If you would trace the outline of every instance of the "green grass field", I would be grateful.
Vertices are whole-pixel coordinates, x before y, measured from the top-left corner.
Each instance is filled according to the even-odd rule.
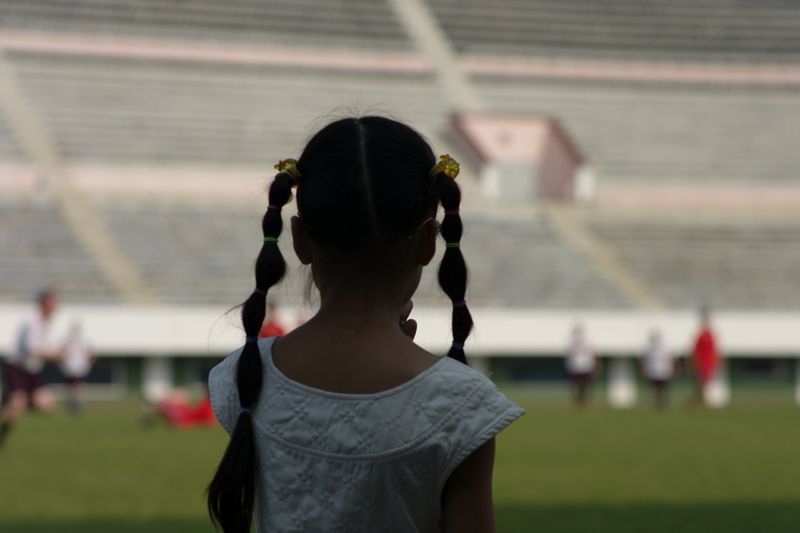
[[[512,395],[530,411],[499,437],[495,481],[496,509],[499,532],[718,532],[732,533],[762,531],[772,533],[798,531],[800,520],[800,411],[790,406],[735,407],[719,412],[688,412],[677,408],[660,414],[649,410],[575,412],[558,404],[545,407],[523,393]],[[111,532],[172,533],[213,531],[204,513],[203,490],[227,439],[221,430],[174,431],[162,426],[142,428],[136,409],[117,405],[93,405],[85,416],[28,416],[17,428],[0,454],[0,533],[78,533]]]

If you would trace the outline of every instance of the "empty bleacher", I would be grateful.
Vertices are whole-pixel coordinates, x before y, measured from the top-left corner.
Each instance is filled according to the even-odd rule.
[[[333,113],[375,109],[407,120],[434,138],[449,128],[447,100],[431,74],[321,71],[211,63],[51,56],[19,51],[8,54],[24,89],[49,128],[67,161],[109,161],[117,163],[186,163],[263,166],[298,149],[315,126]],[[792,87],[698,87],[663,84],[628,84],[480,78],[474,80],[490,111],[554,116],[562,121],[603,181],[791,181],[798,178],[800,152],[792,149],[800,137],[800,97]],[[26,14],[52,8],[51,27],[47,17],[33,17],[29,23],[51,31],[76,23],[75,33],[92,33],[75,13],[92,12],[110,28],[129,26],[121,35],[171,26],[178,13],[205,14],[209,19],[205,25],[190,17],[184,25],[197,31],[216,25],[238,35],[240,31],[212,15],[222,10],[230,17],[254,18],[262,10],[282,12],[296,24],[318,2],[321,13],[337,9],[343,18],[380,11],[383,17],[393,19],[384,2],[326,3],[317,0],[271,3],[239,1],[224,8],[206,1],[188,4],[170,1],[153,5],[87,0],[71,3],[68,14],[64,2],[3,2],[8,19],[0,16],[0,27],[25,27]],[[622,20],[652,18],[661,12],[668,27],[682,28],[680,20],[693,20],[683,31],[703,40],[705,34],[691,14],[708,18],[714,12],[725,20],[740,20],[746,14],[783,25],[776,13],[793,10],[786,2],[765,7],[735,6],[720,0],[705,0],[697,4],[622,0],[594,4],[585,0],[481,3],[456,4],[450,0],[430,0],[444,27],[491,11],[502,19],[507,11],[519,16],[506,20],[484,19],[487,42],[502,43],[505,33],[489,31],[498,23],[512,29],[542,11],[563,18],[578,31],[594,11],[606,13],[594,23],[603,30],[588,33],[615,37],[613,15]],[[6,157],[8,143],[0,125],[0,157]],[[337,34],[332,40],[346,47],[347,36]],[[575,35],[566,35],[564,41],[581,43]],[[468,42],[481,43],[480,35]]]
[[[800,58],[800,4],[791,0],[778,0],[745,2],[732,0],[497,0],[490,2],[479,0],[427,0],[458,52],[475,54],[586,58],[660,60],[675,61],[796,63]]]
[[[685,183],[744,181],[754,182],[793,181],[800,178],[800,152],[793,148],[800,142],[800,95],[795,89],[759,88],[739,89],[731,88],[619,85],[607,83],[551,82],[483,80],[479,85],[491,108],[501,112],[544,115],[558,117],[588,158],[601,180],[660,181],[680,181]]]
[[[730,217],[707,221],[689,217],[667,218],[651,217],[589,217],[585,222],[587,229],[614,251],[620,261],[658,294],[670,307],[695,308],[708,303],[717,308],[747,310],[782,309],[795,310],[800,302],[800,294],[797,290],[797,266],[800,262],[800,221],[767,222]]]
[[[719,309],[795,309],[800,302],[796,288],[797,266],[800,262],[800,221],[759,221],[724,217],[699,221],[684,217],[646,217],[587,213],[581,219],[587,231],[614,253],[617,259],[671,308],[695,308],[707,302]],[[120,244],[164,303],[232,306],[243,300],[253,287],[252,266],[260,245],[259,211],[228,206],[111,204],[101,207],[103,215]],[[465,215],[464,253],[470,272],[469,302],[478,307],[573,309],[628,308],[626,301],[602,279],[585,258],[559,239],[545,216],[503,217],[485,214]],[[18,202],[0,204],[0,271],[0,300],[23,301],[44,284],[56,285],[70,302],[116,302],[117,294],[73,236],[60,215],[49,203]],[[290,267],[287,280],[271,292],[273,298],[295,304],[303,301],[308,272],[294,257],[287,237],[280,242]],[[449,306],[434,277],[443,247],[439,245],[438,255],[424,274],[415,302],[420,305]]]
[[[68,60],[28,54],[12,56],[24,90],[41,114],[67,160],[160,163],[184,162],[263,165],[296,152],[314,127],[336,114],[372,110],[400,117],[434,138],[447,129],[448,111],[441,93],[432,76],[315,72],[286,69],[73,58]],[[795,90],[772,88],[688,88],[510,80],[483,80],[477,83],[490,109],[501,112],[555,116],[561,120],[603,180],[618,181],[793,181],[799,177],[800,152],[791,148],[800,140],[800,97]],[[0,150],[6,136],[0,129]]]
[[[257,167],[269,172],[275,160],[295,156],[311,132],[337,115],[373,112],[394,115],[435,139],[447,136],[450,110],[434,74],[238,64],[224,60],[123,58],[88,54],[51,54],[18,48],[4,52],[24,92],[52,138],[69,171],[85,163],[165,169]],[[490,112],[558,117],[596,170],[600,182],[747,183],[792,182],[800,179],[800,97],[795,87],[565,81],[479,76],[471,79]],[[459,54],[472,55],[680,62],[793,64],[800,60],[800,4],[787,0],[744,2],[732,0],[494,0],[427,0]],[[0,32],[31,31],[50,36],[159,38],[296,50],[305,48],[410,52],[413,48],[385,0],[210,1],[9,0],[0,3]],[[692,307],[707,300],[722,308],[796,308],[800,297],[790,289],[800,256],[796,224],[738,223],[734,217],[713,222],[588,217],[587,230],[616,254],[620,262],[672,307]],[[260,240],[258,211],[227,206],[112,203],[99,207],[115,238],[165,303],[236,305],[252,290],[252,266]],[[545,308],[624,308],[628,304],[581,255],[560,239],[545,215],[493,215],[465,214],[464,252],[471,272],[470,302],[478,306]],[[0,206],[0,300],[24,299],[44,283],[56,284],[70,300],[116,302],[116,294],[52,206],[25,201],[15,206],[8,201]],[[437,259],[423,277],[418,304],[449,305],[435,281]],[[26,160],[0,115],[0,163]],[[301,301],[305,278],[297,268],[273,296],[293,302]]]
[[[219,303],[234,305],[246,297],[253,284],[252,265],[259,251],[260,231],[258,213],[244,213],[240,210],[231,210],[197,207],[168,207],[162,206],[114,207],[106,206],[102,213],[109,227],[122,247],[140,271],[144,279],[165,302],[182,304]]]
[[[104,208],[104,214],[118,240],[139,267],[145,278],[167,302],[235,304],[244,299],[252,288],[253,279],[252,266],[259,249],[260,237],[260,212],[220,207],[150,205]],[[559,240],[545,218],[535,217],[513,220],[474,215],[465,217],[464,251],[470,271],[471,286],[469,297],[472,304],[485,306],[560,308],[591,308],[624,307],[626,303],[593,270],[582,257]],[[284,301],[301,302],[304,295],[307,273],[294,257],[288,237],[281,240],[281,246],[290,268],[286,281],[271,292],[272,296]],[[449,305],[447,298],[439,289],[435,277],[439,260],[438,256],[426,271],[415,302],[422,305]],[[444,248],[439,246],[439,256]]]
[[[76,240],[57,209],[49,203],[39,203],[18,200],[12,203],[7,201],[0,202],[0,259],[0,301],[28,301],[36,291],[47,285],[55,286],[66,300],[73,302],[113,302],[119,300],[112,287],[99,270],[93,260]]]
[[[621,308],[627,305],[623,298],[601,278],[586,258],[566,244],[557,234],[548,218],[542,215],[530,215],[519,218],[499,217],[466,214],[464,218],[463,250],[470,270],[470,299],[474,304],[504,307],[569,309],[574,308]],[[432,277],[435,271],[426,273]]]
[[[5,122],[0,116],[0,162],[12,162],[22,159],[22,155],[18,145],[11,131]]]
[[[372,111],[393,114],[430,134],[442,130],[447,119],[441,95],[432,77],[411,75],[394,76],[383,73],[332,73],[236,66],[77,58],[67,59],[25,54],[12,57],[21,84],[58,142],[60,151],[68,160],[161,163],[180,162],[265,165],[296,153],[313,129],[333,116]]]
[[[477,54],[661,60],[691,60],[695,61],[793,63],[800,59],[800,6],[791,0],[744,2],[732,0],[611,0],[600,2],[589,0],[496,0],[490,3],[477,0],[427,0],[431,8],[459,52]],[[228,2],[160,0],[6,0],[0,4],[0,29],[97,35],[150,37],[266,44],[381,49],[413,49],[386,0],[278,0],[266,2],[255,0],[236,0]]]
[[[0,5],[0,29],[63,33],[99,36],[124,36],[200,40],[228,43],[235,42],[264,44],[342,47],[346,48],[367,47],[373,49],[410,49],[410,45],[385,0],[237,0],[222,2],[210,0],[195,0],[188,2],[173,0],[4,0]]]

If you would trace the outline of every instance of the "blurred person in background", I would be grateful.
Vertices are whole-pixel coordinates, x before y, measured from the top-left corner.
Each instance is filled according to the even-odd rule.
[[[83,391],[85,383],[95,359],[88,346],[82,333],[81,323],[75,321],[72,326],[66,338],[66,350],[64,358],[61,363],[60,368],[67,384],[68,407],[71,412],[78,413],[83,410]]]
[[[38,293],[36,298],[37,310],[20,324],[14,346],[4,368],[4,390],[8,391],[0,422],[0,447],[3,444],[14,422],[30,408],[40,411],[50,411],[56,406],[52,393],[43,381],[42,372],[46,361],[58,362],[62,360],[66,352],[65,347],[55,348],[49,344],[48,334],[52,318],[59,306],[59,299],[55,289],[47,288]]]
[[[641,367],[642,373],[653,388],[655,405],[659,409],[666,408],[668,401],[669,387],[674,376],[675,366],[673,354],[663,339],[661,332],[657,329],[653,329],[650,334],[647,347],[643,355]]]
[[[259,338],[266,338],[285,335],[287,333],[286,329],[277,317],[277,305],[275,301],[269,301],[267,305],[267,310],[266,319],[263,324],[259,333]]]
[[[576,406],[582,409],[588,408],[588,389],[599,369],[599,364],[593,348],[588,341],[583,324],[577,323],[572,330],[570,342],[566,354],[566,369],[575,392],[575,398]]]
[[[706,407],[710,407],[707,391],[707,387],[719,369],[720,363],[716,337],[711,326],[710,309],[703,307],[700,312],[700,328],[694,343],[692,355],[692,365],[696,376],[697,384],[696,393],[691,403],[693,407],[699,405]]]

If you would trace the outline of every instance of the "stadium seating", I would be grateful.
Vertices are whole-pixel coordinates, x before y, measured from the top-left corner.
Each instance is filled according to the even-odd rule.
[[[498,0],[491,2],[479,0],[427,0],[459,53],[478,54],[586,58],[738,62],[797,63],[800,58],[800,5],[790,0],[759,2],[738,2],[727,0],[603,0]]]
[[[704,221],[657,217],[649,221],[634,217],[586,214],[580,223],[671,308],[693,308],[708,302],[720,309],[793,309],[797,304],[796,265],[800,263],[800,222],[763,222],[723,218]],[[165,303],[235,305],[252,289],[252,264],[258,252],[260,213],[255,210],[215,206],[154,204],[106,206],[102,212],[116,238]],[[559,239],[545,216],[531,215],[515,218],[465,214],[464,252],[470,271],[470,301],[477,306],[525,307],[560,309],[627,308],[625,300],[597,274],[584,258]],[[73,237],[56,210],[45,204],[0,204],[0,248],[16,252],[2,255],[0,297],[5,300],[25,299],[46,280],[59,286],[68,299],[85,302],[115,301],[118,297]],[[271,293],[277,300],[296,302],[303,300],[307,273],[294,258],[286,238],[280,243],[290,266],[288,279]],[[441,245],[432,267],[425,272],[415,301],[421,305],[448,305],[447,299],[438,288],[435,276],[442,249]]]
[[[334,116],[373,111],[405,119],[435,141],[447,136],[451,109],[433,73],[308,69],[214,61],[49,53],[21,48],[5,51],[22,90],[42,120],[69,172],[79,173],[82,164],[101,163],[98,168],[180,169],[268,168],[275,160],[296,155],[311,131]],[[469,79],[490,112],[553,116],[561,121],[596,171],[600,187],[605,183],[791,183],[799,180],[800,100],[795,87],[565,81],[479,75]],[[727,0],[495,0],[427,0],[459,54],[470,55],[649,61],[768,64],[795,63],[800,57],[800,5],[789,0],[744,3]],[[11,0],[0,3],[0,31],[189,40],[297,50],[301,48],[409,52],[414,48],[385,0],[210,1]],[[797,225],[739,224],[735,219],[706,223],[594,218],[587,216],[585,229],[615,252],[619,259],[670,306],[696,306],[700,297],[726,308],[789,308],[798,300],[788,288],[800,251],[790,238]],[[252,289],[251,263],[257,253],[259,213],[228,206],[127,204],[116,200],[99,208],[118,242],[165,302],[185,304],[236,304]],[[464,247],[471,273],[473,304],[492,306],[559,308],[621,308],[628,305],[582,256],[562,241],[545,215],[508,216],[487,211],[466,215]],[[44,204],[0,204],[1,300],[25,298],[46,279],[82,301],[117,301],[117,296],[54,209]],[[0,163],[22,161],[23,154],[0,115]],[[423,280],[418,303],[446,305],[431,268]],[[294,275],[277,291],[277,297],[295,301],[304,288],[303,275]],[[467,201],[481,207],[479,188],[471,183]]]
[[[709,221],[695,220],[685,217],[670,220],[657,217],[649,220],[643,217],[622,219],[595,217],[586,221],[587,228],[610,247],[622,262],[673,308],[696,308],[706,303],[718,308],[745,310],[783,309],[792,311],[798,307],[797,266],[800,262],[800,221],[767,222],[729,217]]]
[[[21,154],[15,139],[13,137],[10,130],[0,117],[0,162],[7,161],[16,161],[21,159]]]
[[[52,131],[61,151],[68,160],[98,160],[145,163],[181,162],[266,165],[297,152],[314,126],[333,116],[373,110],[397,115],[424,131],[435,134],[442,130],[447,117],[440,93],[431,76],[394,76],[383,74],[347,74],[196,64],[181,64],[129,61],[107,61],[87,58],[61,59],[27,55],[13,59],[21,83]]]
[[[539,114],[558,117],[586,155],[601,180],[649,182],[679,181],[689,183],[736,180],[742,182],[796,181],[800,175],[800,152],[792,148],[800,139],[797,118],[800,114],[800,97],[795,89],[757,88],[682,88],[668,85],[644,86],[558,82],[497,81],[483,81],[480,86],[492,109],[512,113]]]
[[[67,2],[55,0],[10,0],[0,3],[0,29],[48,31],[78,34],[193,39],[226,42],[313,46],[329,46],[349,48],[365,46],[374,49],[408,49],[411,45],[391,13],[385,0],[269,0],[235,0],[222,3],[209,0],[186,2],[175,0],[80,0]]]
[[[118,300],[114,290],[98,269],[95,263],[76,240],[60,214],[51,204],[19,201],[12,203],[4,200],[0,205],[0,259],[0,301],[26,301],[44,285],[54,285],[67,300],[74,302],[113,302]]]
[[[252,264],[258,252],[260,239],[259,212],[219,207],[149,205],[120,207],[103,211],[111,228],[124,248],[134,259],[146,278],[168,302],[234,304],[242,300],[252,288]],[[535,217],[513,220],[484,216],[468,216],[465,220],[464,252],[467,258],[471,279],[470,302],[484,306],[573,308],[623,307],[625,303],[593,270],[581,257],[558,239],[546,219]],[[271,294],[282,301],[302,301],[305,284],[305,272],[294,257],[287,238],[280,242],[291,269],[287,280]],[[416,303],[421,304],[445,305],[449,303],[438,287],[435,277],[438,257],[422,280]]]
[[[66,159],[145,163],[185,162],[264,165],[299,149],[313,125],[336,113],[345,114],[352,110],[388,112],[414,124],[428,135],[435,136],[447,129],[448,109],[432,77],[372,73],[340,75],[333,73],[217,66],[160,64],[156,62],[111,62],[94,59],[57,60],[39,56],[26,56],[13,59],[23,86],[44,117]],[[560,82],[484,81],[478,84],[491,109],[502,112],[557,116],[585,153],[601,179],[615,181],[788,181],[797,179],[800,153],[790,148],[800,136],[796,119],[800,111],[800,100],[795,91],[775,89],[679,89],[667,85],[639,87]]]
[[[520,218],[512,218],[483,215],[464,215],[464,228],[463,249],[470,273],[470,302],[482,306],[552,308],[621,308],[626,306],[625,301],[602,279],[585,259],[561,240],[546,217],[533,215]],[[421,284],[423,291],[418,299],[422,303],[438,303],[447,300],[436,287],[435,269],[429,269]]]
[[[259,251],[259,213],[243,213],[239,211],[197,207],[144,206],[107,208],[103,212],[111,230],[148,282],[166,302],[187,304],[208,303],[223,303],[233,305],[244,299],[252,288],[252,265]]]

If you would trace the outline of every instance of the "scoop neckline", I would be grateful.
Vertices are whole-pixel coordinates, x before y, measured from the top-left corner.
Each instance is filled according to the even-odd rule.
[[[261,340],[260,347],[264,349],[262,356],[266,361],[267,368],[278,380],[291,387],[302,391],[308,394],[330,398],[349,400],[366,400],[377,399],[393,395],[412,387],[437,370],[448,358],[443,356],[430,366],[410,379],[396,386],[374,393],[345,393],[330,391],[309,386],[294,380],[285,375],[274,363],[272,349],[273,344],[278,337],[271,337]]]

